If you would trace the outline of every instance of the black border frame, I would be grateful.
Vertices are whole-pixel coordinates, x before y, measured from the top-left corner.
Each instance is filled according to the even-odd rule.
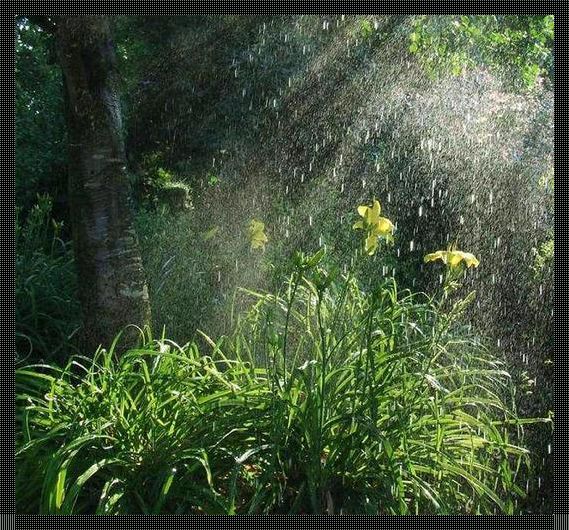
[[[515,516],[356,516],[192,516],[35,516],[15,515],[14,460],[15,435],[14,430],[14,319],[15,304],[14,283],[14,219],[15,213],[14,152],[15,148],[14,83],[14,14],[19,13],[94,14],[130,15],[234,14],[251,15],[274,14],[291,14],[299,8],[305,14],[375,13],[380,7],[383,14],[399,14],[400,8],[412,8],[423,14],[452,14],[463,10],[473,14],[516,13],[516,8],[526,14],[554,14],[556,18],[555,36],[556,68],[556,98],[565,103],[564,93],[566,80],[564,46],[567,35],[566,17],[559,14],[561,2],[497,2],[493,1],[419,4],[413,2],[380,6],[374,2],[356,1],[347,6],[337,2],[319,2],[311,5],[304,2],[276,3],[264,6],[245,2],[224,6],[211,3],[192,4],[190,11],[170,8],[110,9],[79,8],[61,9],[57,4],[40,8],[33,3],[15,2],[14,13],[1,17],[0,33],[2,40],[1,66],[4,96],[0,107],[4,126],[1,130],[3,162],[0,214],[4,246],[1,254],[2,268],[2,325],[0,332],[2,355],[0,398],[2,405],[0,427],[3,442],[0,454],[1,475],[0,490],[0,530],[18,528],[118,528],[219,527],[258,527],[333,526],[377,527],[388,529],[405,528],[428,529],[522,529],[539,528],[544,530],[569,528],[569,500],[567,496],[567,456],[564,449],[567,414],[563,407],[566,366],[562,355],[566,329],[555,315],[555,369],[554,385],[561,388],[555,395],[556,428],[554,434],[554,459],[555,481],[554,514]],[[564,233],[559,234],[559,228],[565,225],[566,214],[562,206],[556,218],[555,289],[557,294],[555,305],[564,308],[568,301],[563,288],[566,278],[562,265],[566,257]],[[555,210],[559,208],[567,194],[566,179],[565,149],[555,151],[555,171],[558,175],[555,196]],[[566,108],[562,103],[555,115],[555,141],[565,148],[563,127],[559,138],[557,128],[566,122]]]
[[[15,182],[14,178],[15,166],[15,92],[14,73],[15,59],[14,22],[2,16],[0,28],[2,51],[0,55],[1,61],[2,97],[0,107],[0,114],[4,127],[0,128],[2,163],[1,175],[2,179],[0,214],[2,229],[2,239],[4,243],[1,254],[2,268],[1,277],[2,283],[0,312],[2,323],[0,331],[0,339],[2,362],[1,368],[0,401],[2,408],[0,415],[0,434],[2,438],[2,450],[0,454],[1,477],[0,488],[0,514],[9,514],[15,512],[14,460],[15,444],[14,418],[15,414],[14,381],[15,322],[14,318],[15,308],[15,228],[14,224],[15,214]],[[4,528],[3,521],[0,515],[0,528]]]

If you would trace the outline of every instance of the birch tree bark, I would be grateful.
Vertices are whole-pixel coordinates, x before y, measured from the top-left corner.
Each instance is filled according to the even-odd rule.
[[[99,16],[57,17],[55,24],[59,61],[63,72],[66,103],[69,151],[69,196],[74,249],[79,279],[79,294],[82,305],[86,346],[95,349],[99,344],[108,347],[118,331],[128,324],[134,324],[141,327],[150,323],[150,306],[139,247],[128,199],[125,150],[122,135],[122,122],[117,86],[117,73],[115,51],[107,18]],[[134,341],[137,332],[133,329],[124,336],[127,343]]]

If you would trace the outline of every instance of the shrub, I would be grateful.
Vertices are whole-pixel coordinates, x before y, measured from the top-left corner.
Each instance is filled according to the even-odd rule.
[[[174,213],[165,208],[140,210],[135,218],[152,306],[154,330],[167,328],[170,340],[183,344],[196,338],[196,330],[200,329],[214,336],[224,333],[229,333],[228,318],[231,308],[232,294],[237,286],[248,287],[263,285],[269,275],[267,263],[251,250],[246,238],[248,231],[248,224],[240,219],[241,212],[218,207],[224,202],[220,200],[210,207]],[[274,257],[277,262],[284,260],[281,254]]]
[[[58,223],[51,217],[52,201],[47,195],[37,197],[37,203],[31,210],[25,221],[16,220],[16,280],[15,284],[16,306],[15,320],[16,324],[16,360],[27,358],[53,360],[62,354],[68,356],[73,343],[73,338],[79,328],[79,306],[76,294],[76,279],[73,258],[69,243],[63,241],[60,237],[63,223]]]
[[[233,332],[216,341],[204,336],[212,351],[205,356],[194,343],[183,347],[145,335],[141,347],[116,358],[113,345],[90,359],[75,357],[63,368],[40,366],[17,370],[17,496],[19,513],[351,513],[384,514],[515,513],[515,498],[524,494],[515,482],[528,454],[516,441],[524,423],[509,406],[509,375],[461,322],[460,315],[472,297],[451,304],[449,296],[438,298],[398,291],[395,281],[389,278],[377,289],[365,291],[351,273],[341,276],[322,267],[324,251],[311,256],[296,255],[290,277],[275,294],[242,290],[239,295],[254,300],[250,311],[236,319]]]
[[[505,402],[509,387],[509,375],[476,337],[460,324],[460,315],[472,297],[456,302],[447,313],[439,300],[398,290],[391,278],[375,291],[365,292],[351,276],[336,283],[327,271],[314,269],[301,260],[281,296],[249,293],[259,301],[230,341],[232,354],[265,367],[272,381],[272,412],[268,425],[266,460],[258,465],[267,472],[257,493],[275,510],[327,513],[409,514],[420,513],[513,513],[515,496],[523,493],[515,483],[515,477],[528,452],[511,442],[511,426],[523,424]],[[281,481],[271,480],[270,476],[283,476]]]
[[[194,346],[182,349],[161,340],[128,352],[117,360],[111,347],[109,351],[100,350],[94,359],[73,358],[65,368],[20,369],[17,374],[19,399],[19,474],[17,482],[18,511],[36,513],[190,513],[202,510],[219,514],[228,511],[223,498],[214,487],[220,475],[229,472],[236,463],[231,455],[247,444],[258,395],[262,395],[260,384],[243,364],[226,362],[199,354]],[[232,432],[224,429],[234,422],[237,428]]]

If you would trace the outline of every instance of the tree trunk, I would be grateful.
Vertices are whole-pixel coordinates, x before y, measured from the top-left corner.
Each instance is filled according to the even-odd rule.
[[[129,193],[119,100],[117,90],[116,59],[107,18],[98,16],[58,17],[56,32],[59,58],[64,78],[69,151],[69,197],[74,249],[79,281],[79,294],[82,305],[86,347],[95,348],[100,344],[109,347],[116,333],[130,323],[141,327],[150,323],[150,306],[140,252],[129,205]],[[137,334],[132,328],[123,335],[127,345],[131,345]]]

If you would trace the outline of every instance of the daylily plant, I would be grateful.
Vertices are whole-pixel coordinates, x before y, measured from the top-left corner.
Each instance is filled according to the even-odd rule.
[[[381,208],[379,201],[374,200],[372,206],[360,205],[357,210],[362,219],[357,221],[353,226],[353,229],[362,229],[366,231],[365,250],[368,255],[373,255],[377,250],[379,243],[379,238],[391,239],[394,229],[394,225],[388,218],[380,216]]]
[[[251,249],[257,249],[261,248],[264,250],[265,246],[268,241],[268,238],[264,232],[265,226],[263,222],[255,219],[250,221],[249,228],[249,237],[251,244]]]

